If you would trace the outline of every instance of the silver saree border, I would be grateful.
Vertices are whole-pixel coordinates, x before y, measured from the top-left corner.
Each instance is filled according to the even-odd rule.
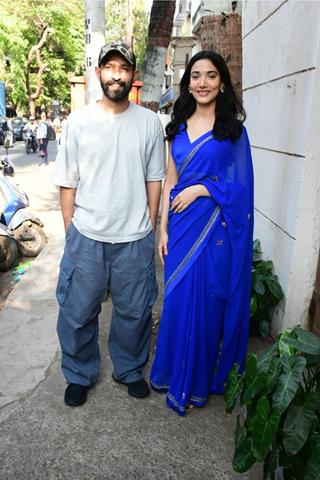
[[[215,138],[214,137],[212,134],[211,134],[203,140],[197,145],[192,149],[192,150],[187,156],[183,162],[180,168],[177,173],[178,173],[178,178],[182,177],[181,176],[181,175],[193,157],[202,146],[209,141]]]
[[[184,258],[180,263],[176,269],[171,275],[167,281],[165,285],[165,289],[167,289],[177,276],[200,245],[203,242],[211,227],[215,222],[220,212],[221,208],[217,206],[214,211],[209,220],[203,229],[195,243],[192,246]]]

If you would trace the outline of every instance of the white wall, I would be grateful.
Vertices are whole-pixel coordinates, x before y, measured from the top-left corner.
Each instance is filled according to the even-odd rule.
[[[274,319],[275,331],[306,322],[308,307],[313,290],[320,244],[320,83],[320,58],[319,54],[320,24],[320,2],[287,0],[277,1],[263,1],[243,0],[242,5],[243,63],[243,78],[244,102],[247,113],[247,127],[251,141],[255,172],[255,236],[261,240],[265,256],[273,261],[286,297]]]

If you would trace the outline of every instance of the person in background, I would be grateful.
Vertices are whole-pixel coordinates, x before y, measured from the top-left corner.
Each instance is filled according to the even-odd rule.
[[[57,145],[61,144],[60,143],[61,130],[62,128],[61,121],[58,115],[53,119],[52,124],[52,125],[54,129],[56,136]]]
[[[37,133],[37,137],[39,144],[39,155],[41,160],[39,164],[37,165],[48,165],[48,154],[47,152],[48,140],[47,136],[48,130],[47,124],[45,120],[45,117],[43,116],[38,115],[36,118],[38,122]]]
[[[29,130],[35,134],[37,134],[36,133],[38,126],[37,121],[36,123],[35,118],[34,116],[30,116],[28,121],[25,125],[23,129],[24,131],[28,131]]]
[[[5,148],[8,149],[8,148],[13,146],[14,140],[14,133],[13,131],[11,119],[9,117],[5,117],[2,121],[0,126],[5,135]]]
[[[164,263],[165,283],[165,295],[154,360],[151,372],[151,386],[157,391],[166,392],[167,405],[181,415],[193,406],[203,407],[211,394],[222,394],[228,374],[235,363],[244,368],[247,347],[250,309],[250,291],[253,243],[253,175],[249,140],[244,126],[245,112],[233,89],[229,71],[223,57],[211,51],[200,51],[190,61],[180,82],[180,94],[174,106],[172,119],[166,128],[170,151],[167,176],[163,191],[159,246],[159,256]]]
[[[62,370],[67,383],[64,398],[66,405],[76,407],[86,402],[88,390],[97,382],[100,370],[100,354],[98,342],[98,318],[106,290],[110,291],[113,308],[108,344],[113,367],[112,378],[117,382],[126,386],[129,395],[138,398],[145,398],[151,390],[143,377],[143,369],[148,360],[152,326],[152,308],[157,295],[154,256],[155,234],[161,189],[161,182],[165,174],[164,141],[163,129],[158,116],[154,112],[132,103],[128,99],[132,84],[136,76],[136,59],[132,49],[118,40],[101,48],[96,71],[103,93],[103,99],[72,112],[63,127],[60,146],[54,168],[54,183],[60,187],[61,208],[66,232],[66,244],[60,267],[57,291],[59,314],[57,327],[62,353]]]

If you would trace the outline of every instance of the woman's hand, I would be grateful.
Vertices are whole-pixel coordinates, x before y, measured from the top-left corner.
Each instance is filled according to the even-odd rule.
[[[203,185],[199,184],[200,185],[193,185],[184,189],[176,196],[171,205],[171,209],[176,213],[180,213],[186,209],[194,200],[200,196],[209,196],[209,192]]]
[[[167,245],[168,243],[168,235],[166,231],[160,231],[160,234],[158,246],[158,252],[162,265],[164,265],[164,255],[165,257],[168,253]]]

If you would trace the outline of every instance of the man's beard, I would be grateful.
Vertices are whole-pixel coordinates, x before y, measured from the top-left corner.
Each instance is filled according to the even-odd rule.
[[[121,101],[127,97],[131,89],[133,81],[131,79],[131,81],[127,83],[122,81],[117,82],[113,81],[111,81],[104,83],[100,80],[101,87],[105,96],[109,99],[115,102],[119,102]],[[110,87],[111,86],[115,84],[116,84],[123,88],[119,89],[112,91]]]

